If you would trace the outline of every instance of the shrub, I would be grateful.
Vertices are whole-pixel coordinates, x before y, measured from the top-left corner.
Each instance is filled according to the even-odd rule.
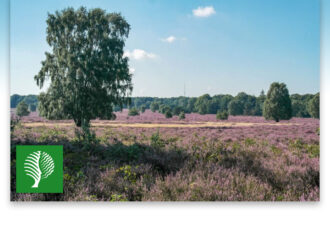
[[[185,113],[183,112],[182,111],[179,115],[179,119],[181,120],[185,119]]]
[[[218,111],[216,115],[216,119],[221,120],[227,120],[228,118],[228,112],[227,111],[223,111],[223,112]]]
[[[129,116],[135,116],[139,115],[139,112],[137,108],[134,107],[130,109],[128,113]]]
[[[146,106],[144,105],[142,105],[140,109],[141,113],[144,113],[146,109]]]
[[[313,118],[317,118],[321,117],[319,115],[320,111],[319,106],[320,101],[319,103],[320,98],[319,97],[319,93],[317,94],[309,101],[308,106],[308,111]]]
[[[173,115],[178,115],[182,112],[182,108],[177,106],[176,105],[173,109]]]
[[[157,102],[153,101],[150,106],[151,111],[154,112],[158,110],[159,110],[159,104]]]
[[[20,125],[20,118],[15,116],[12,116],[10,122],[10,130],[13,131],[16,127]]]
[[[166,118],[172,118],[172,114],[170,110],[166,110],[165,115]]]
[[[160,113],[164,114],[168,111],[172,112],[171,111],[171,107],[167,105],[163,104],[161,106],[160,104],[159,111]]]
[[[28,116],[29,114],[30,113],[28,109],[28,105],[23,101],[19,103],[17,107],[16,114],[21,117],[22,116]]]

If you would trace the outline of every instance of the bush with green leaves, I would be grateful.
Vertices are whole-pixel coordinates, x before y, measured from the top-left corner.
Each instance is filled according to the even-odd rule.
[[[165,114],[164,114],[166,118],[172,118],[172,112],[170,110],[166,110]]]
[[[15,116],[11,116],[10,124],[10,128],[11,132],[14,131],[15,128],[19,126],[20,126],[21,123],[19,122],[21,122],[20,117]]]
[[[178,116],[183,110],[184,109],[179,106],[175,106],[172,111],[173,113],[173,115]]]
[[[138,116],[139,114],[139,112],[137,108],[134,107],[130,109],[128,113],[129,116]]]
[[[146,106],[144,105],[143,104],[140,108],[141,113],[144,113],[146,109]]]
[[[228,112],[226,111],[220,112],[222,111],[218,111],[216,115],[216,119],[221,120],[227,120],[229,115],[228,116]]]
[[[24,101],[21,101],[18,105],[16,109],[16,115],[20,117],[23,116],[28,116],[30,112],[29,113],[28,106]]]
[[[308,105],[308,110],[310,114],[313,118],[320,118],[320,110],[319,106],[320,102],[320,96],[318,92],[309,102]]]
[[[274,120],[277,122],[280,120],[287,120],[291,119],[292,115],[292,111],[291,100],[289,95],[289,91],[284,83],[273,82],[271,85],[264,103],[263,112],[263,116],[268,120]]]
[[[159,110],[159,104],[157,102],[153,101],[150,106],[151,111],[154,112]]]
[[[163,104],[159,106],[159,112],[163,114],[164,114],[168,111],[172,112],[171,111],[171,107],[167,105]]]
[[[179,115],[179,120],[181,120],[185,119],[185,113],[183,112],[182,111]]]
[[[209,94],[205,94],[197,98],[196,102],[195,103],[195,107],[198,113],[201,114],[205,114],[209,113],[209,106],[212,98],[211,97]]]

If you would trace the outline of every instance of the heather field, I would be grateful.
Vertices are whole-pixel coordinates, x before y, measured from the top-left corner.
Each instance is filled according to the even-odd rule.
[[[215,115],[186,114],[185,120],[179,120],[177,116],[167,119],[162,114],[148,110],[138,116],[129,116],[126,111],[116,113],[116,120],[93,120],[91,124],[92,134],[86,138],[79,137],[76,133],[73,120],[51,121],[41,118],[34,112],[23,118],[19,124],[12,125],[11,140],[12,175],[11,180],[11,200],[27,201],[32,200],[89,201],[286,201],[319,201],[319,151],[319,119],[307,118],[293,118],[287,121],[266,121],[263,117],[249,116],[230,116],[228,120],[218,122]],[[15,157],[16,145],[31,145],[34,144],[64,145],[64,194],[15,194]]]

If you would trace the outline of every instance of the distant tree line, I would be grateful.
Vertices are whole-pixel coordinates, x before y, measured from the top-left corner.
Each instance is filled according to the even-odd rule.
[[[36,111],[38,103],[38,99],[37,95],[31,95],[23,96],[16,94],[15,94],[11,96],[10,101],[10,108],[15,108],[17,107],[19,103],[23,102],[28,105],[28,110],[32,112]]]
[[[130,104],[124,104],[122,108],[133,109],[132,114],[138,115],[139,112],[143,113],[147,108],[155,112],[157,111],[167,116],[165,117],[170,117],[182,114],[192,113],[207,114],[218,114],[218,118],[222,112],[221,117],[226,117],[226,113],[236,116],[236,115],[263,116],[264,103],[266,100],[267,95],[262,90],[259,96],[249,95],[243,92],[238,93],[235,97],[227,94],[222,94],[211,96],[209,94],[205,94],[199,97],[174,97],[168,98],[146,97],[132,97]],[[293,94],[289,96],[290,101],[286,102],[291,104],[291,111],[292,117],[301,117],[305,118],[312,117],[319,118],[319,93],[315,94]],[[38,101],[38,97],[35,95],[22,96],[15,94],[11,96],[11,108],[16,108],[19,102],[24,101],[28,106],[30,111],[35,111]],[[119,107],[114,107],[114,111],[119,111],[122,109]],[[279,100],[275,98],[274,100]]]

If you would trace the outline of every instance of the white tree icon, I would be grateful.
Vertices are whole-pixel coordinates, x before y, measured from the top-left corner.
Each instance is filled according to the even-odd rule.
[[[53,160],[51,156],[47,153],[45,152],[44,152],[39,151],[29,154],[24,163],[24,169],[27,175],[33,178],[35,182],[32,187],[33,188],[38,188],[40,180],[45,179],[54,172],[55,165]]]

